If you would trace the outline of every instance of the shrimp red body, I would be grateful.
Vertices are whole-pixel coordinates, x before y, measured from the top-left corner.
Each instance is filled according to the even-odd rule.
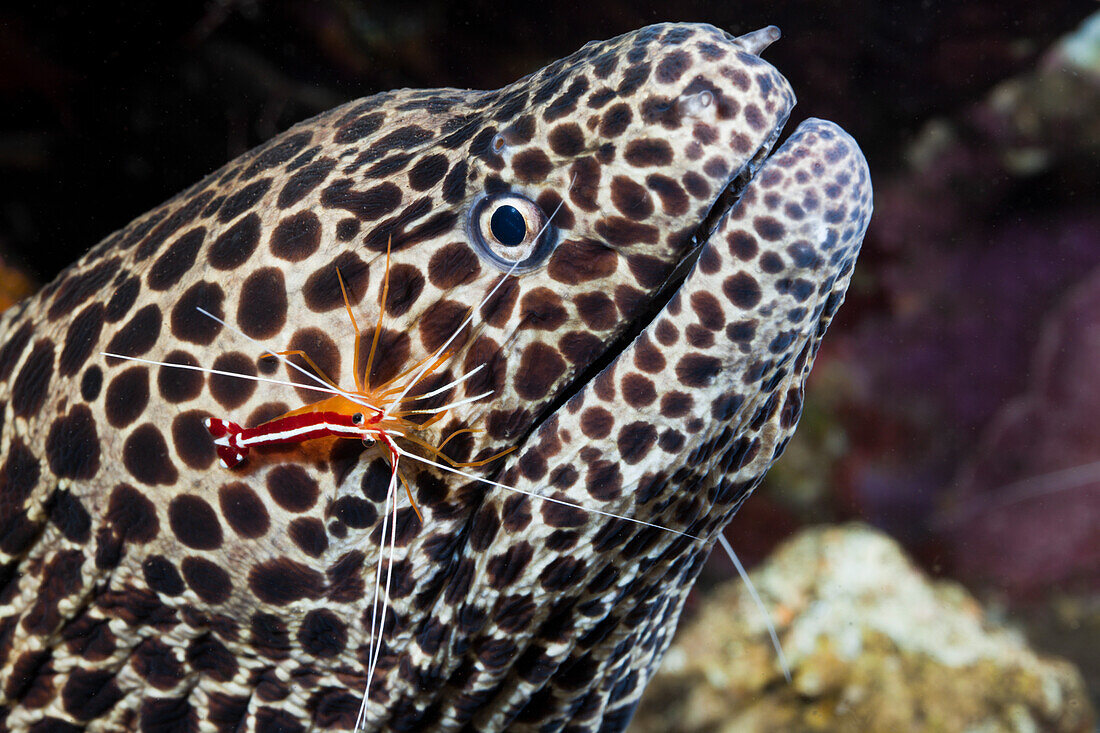
[[[233,468],[244,460],[252,446],[286,444],[327,437],[360,438],[368,441],[378,439],[379,428],[375,428],[373,436],[371,428],[381,422],[383,415],[382,411],[366,412],[360,407],[357,411],[350,413],[313,409],[303,412],[289,413],[252,428],[244,428],[231,421],[208,417],[204,424],[212,436],[221,464],[224,468]]]

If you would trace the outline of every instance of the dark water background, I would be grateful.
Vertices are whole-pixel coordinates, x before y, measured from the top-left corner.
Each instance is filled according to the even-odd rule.
[[[809,115],[833,119],[855,135],[869,159],[876,190],[876,210],[849,298],[818,359],[799,435],[762,490],[741,510],[728,535],[750,564],[804,524],[861,518],[897,537],[930,573],[960,579],[984,601],[1004,607],[1040,650],[1068,656],[1081,666],[1095,695],[1100,683],[1100,208],[1100,52],[1090,69],[1073,67],[1053,44],[1099,9],[1095,2],[992,0],[965,3],[616,1],[509,3],[501,7],[482,2],[227,2],[213,3],[41,3],[0,10],[0,252],[45,282],[99,239],[237,155],[300,120],[349,99],[396,87],[498,87],[595,40],[664,20],[708,21],[738,34],[775,23],[785,36],[764,55],[792,81],[800,102],[787,129]],[[714,561],[700,588],[728,572]]]

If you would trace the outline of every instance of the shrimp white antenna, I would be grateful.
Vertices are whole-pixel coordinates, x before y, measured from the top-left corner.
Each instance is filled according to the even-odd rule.
[[[718,535],[719,542],[734,565],[741,579],[745,584],[750,595],[761,615],[765,623],[778,658],[779,663],[788,684],[792,683],[792,674],[770,615],[744,567],[729,542],[720,531]]]
[[[395,444],[390,444],[390,449],[398,455],[406,456],[413,460],[472,480],[517,493],[526,495],[540,500],[563,505],[615,519],[653,528],[695,540],[703,540],[701,537],[646,521],[590,507],[511,486],[465,472],[425,458],[404,450]]]
[[[237,372],[233,372],[180,363],[153,360],[107,352],[99,352],[103,356],[155,366],[169,367],[215,375],[226,376],[258,382],[285,386],[338,395],[344,395],[343,391],[327,386],[318,386],[251,375]]]
[[[269,349],[261,342],[249,336],[224,320],[199,306],[196,306],[196,310],[236,334],[253,343],[263,347],[267,355],[276,357],[281,362],[301,373],[319,384],[330,386],[319,376],[293,362],[288,358]],[[336,393],[352,402],[373,410],[380,411],[378,407],[364,400],[357,393],[344,390],[336,386]]]

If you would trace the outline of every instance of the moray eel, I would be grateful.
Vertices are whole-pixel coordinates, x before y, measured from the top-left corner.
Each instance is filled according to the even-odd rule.
[[[768,158],[795,99],[787,82],[759,53],[779,35],[773,27],[737,38],[706,24],[654,25],[583,49],[499,91],[400,90],[357,100],[295,126],[103,240],[38,294],[4,313],[0,325],[0,553],[0,708],[7,730],[303,730],[353,727],[366,678],[373,585],[389,470],[383,451],[336,438],[258,451],[234,471],[219,467],[204,418],[231,417],[249,426],[318,398],[304,390],[105,357],[106,352],[261,376],[296,377],[261,349],[305,349],[329,375],[351,372],[351,329],[335,273],[342,273],[360,324],[384,319],[373,376],[394,375],[446,342],[474,303],[477,317],[457,335],[443,381],[486,365],[445,399],[494,390],[491,397],[456,409],[421,437],[432,444],[460,426],[478,427],[446,448],[457,461],[514,451],[476,471],[508,486],[582,506],[550,502],[406,461],[401,467],[425,520],[401,497],[384,643],[364,716],[368,730],[622,730],[671,638],[683,601],[722,527],[784,449],[801,412],[803,386],[823,334],[844,296],[871,210],[869,173],[856,143],[833,123],[808,119]],[[381,298],[387,248],[391,259],[388,294]],[[197,306],[224,318],[232,329],[201,315]]]

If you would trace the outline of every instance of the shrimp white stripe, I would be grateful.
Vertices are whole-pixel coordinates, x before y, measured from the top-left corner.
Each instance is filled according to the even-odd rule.
[[[275,433],[271,432],[245,438],[240,438],[236,441],[241,447],[248,446],[261,445],[272,442],[290,441],[299,436],[326,429],[337,435],[351,437],[372,437],[372,431],[339,424],[332,424],[325,422],[302,426]]]

